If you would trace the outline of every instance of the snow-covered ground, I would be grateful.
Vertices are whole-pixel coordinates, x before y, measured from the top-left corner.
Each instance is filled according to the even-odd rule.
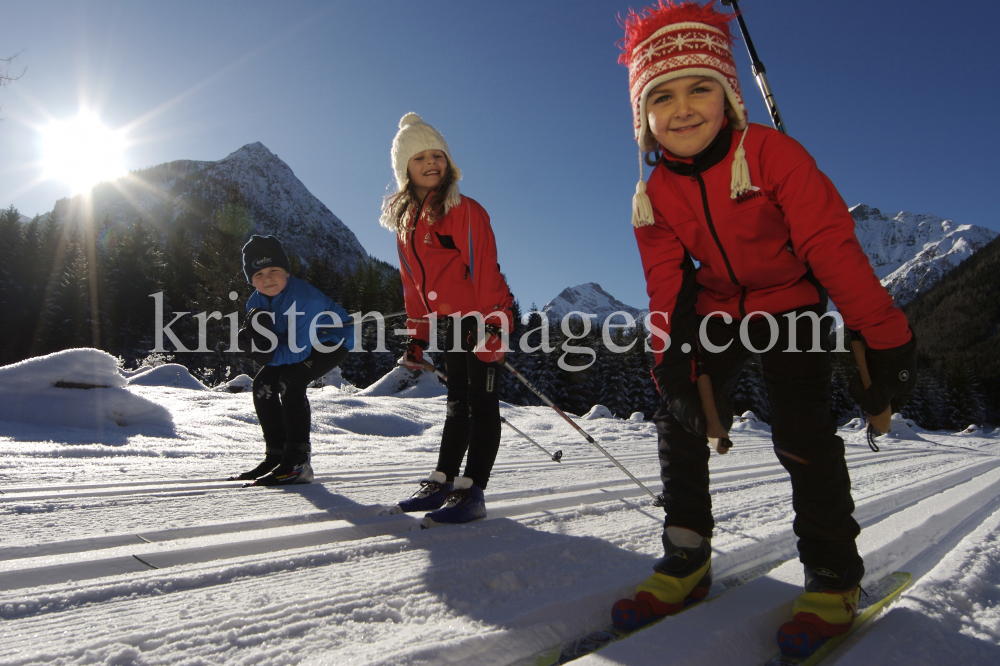
[[[0,369],[0,664],[531,664],[535,654],[607,622],[611,605],[647,576],[660,548],[662,514],[639,489],[548,408],[502,406],[502,416],[548,449],[565,452],[559,465],[507,427],[487,496],[489,519],[459,527],[410,532],[419,516],[377,516],[380,509],[410,494],[435,464],[445,407],[441,389],[424,379],[398,398],[395,378],[363,394],[330,386],[312,391],[315,483],[304,487],[244,489],[222,478],[256,464],[263,448],[249,393],[203,389],[172,369],[139,373],[124,388],[111,362],[71,352]],[[839,664],[1000,664],[1000,434],[987,430],[962,434],[924,432],[898,420],[879,453],[870,452],[858,423],[844,429],[869,583],[893,569],[912,572],[913,583],[879,619],[827,660]],[[789,560],[766,575],[577,663],[583,664],[759,664],[774,651],[774,634],[802,585],[791,527],[790,485],[770,446],[768,428],[749,416],[734,429],[732,453],[712,457],[712,488],[718,525],[713,545],[717,581],[769,561]],[[654,430],[649,421],[590,417],[579,424],[656,493],[659,489]],[[55,388],[54,381],[107,388]]]

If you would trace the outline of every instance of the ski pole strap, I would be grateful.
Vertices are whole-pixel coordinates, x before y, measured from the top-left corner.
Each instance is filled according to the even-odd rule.
[[[503,366],[513,374],[530,390],[564,419],[575,429],[583,435],[588,442],[596,448],[652,498],[657,506],[662,506],[662,499],[653,493],[598,443],[584,430],[572,420],[548,398],[537,389],[508,362],[504,361]]]

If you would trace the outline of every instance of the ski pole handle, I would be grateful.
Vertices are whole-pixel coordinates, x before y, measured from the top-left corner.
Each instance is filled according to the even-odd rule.
[[[859,339],[854,339],[852,334],[851,346],[853,354],[857,364],[863,387],[868,390],[872,383],[868,369],[865,354],[866,347],[864,342]],[[888,433],[891,427],[891,405],[880,414],[867,416],[868,422],[882,435]]]
[[[710,445],[720,454],[727,454],[733,445],[729,438],[729,434],[722,424],[718,413],[711,382],[709,375],[703,374],[697,377],[697,387],[707,422],[707,435]]]

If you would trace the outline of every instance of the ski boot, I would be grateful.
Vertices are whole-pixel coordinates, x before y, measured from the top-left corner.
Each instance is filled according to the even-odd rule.
[[[439,471],[433,471],[428,478],[420,482],[420,488],[411,497],[401,501],[389,509],[384,511],[379,515],[389,515],[403,513],[434,511],[444,506],[448,495],[454,491],[454,484],[446,482],[446,475]]]
[[[267,475],[259,478],[248,486],[274,486],[311,483],[314,478],[313,470],[310,463],[311,447],[308,442],[303,444],[292,444],[286,443],[283,453],[281,463]]]
[[[783,654],[800,658],[809,656],[831,637],[845,633],[850,630],[856,617],[860,591],[859,583],[864,573],[863,565],[849,567],[841,573],[822,567],[813,568],[807,565],[805,569],[805,590],[793,604],[793,620],[782,625],[777,632],[778,647]]]
[[[265,453],[265,460],[251,470],[232,476],[227,480],[232,481],[242,480],[246,481],[250,480],[254,480],[266,474],[271,471],[279,465],[282,457],[283,449],[277,448],[267,447]]]
[[[429,527],[445,524],[459,524],[485,518],[487,516],[483,489],[478,486],[474,485],[471,478],[462,476],[454,480],[454,489],[446,498],[446,505],[442,508],[427,514],[424,519],[424,524]]]
[[[667,615],[676,613],[689,603],[707,596],[712,583],[711,556],[711,545],[709,540],[690,530],[675,526],[665,528],[662,538],[666,555],[654,565],[655,573],[638,587],[634,599],[623,599],[616,602],[612,610],[613,625],[620,631],[631,632]]]

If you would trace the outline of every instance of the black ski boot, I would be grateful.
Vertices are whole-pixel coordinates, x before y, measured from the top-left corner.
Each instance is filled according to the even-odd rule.
[[[246,485],[265,486],[273,486],[311,483],[314,477],[310,462],[311,452],[311,446],[309,442],[298,444],[286,443],[280,464],[267,475],[257,479],[254,483]]]
[[[278,448],[267,447],[265,453],[265,460],[251,470],[232,476],[228,479],[229,481],[246,480],[254,480],[263,476],[277,467],[281,462],[284,449]]]

